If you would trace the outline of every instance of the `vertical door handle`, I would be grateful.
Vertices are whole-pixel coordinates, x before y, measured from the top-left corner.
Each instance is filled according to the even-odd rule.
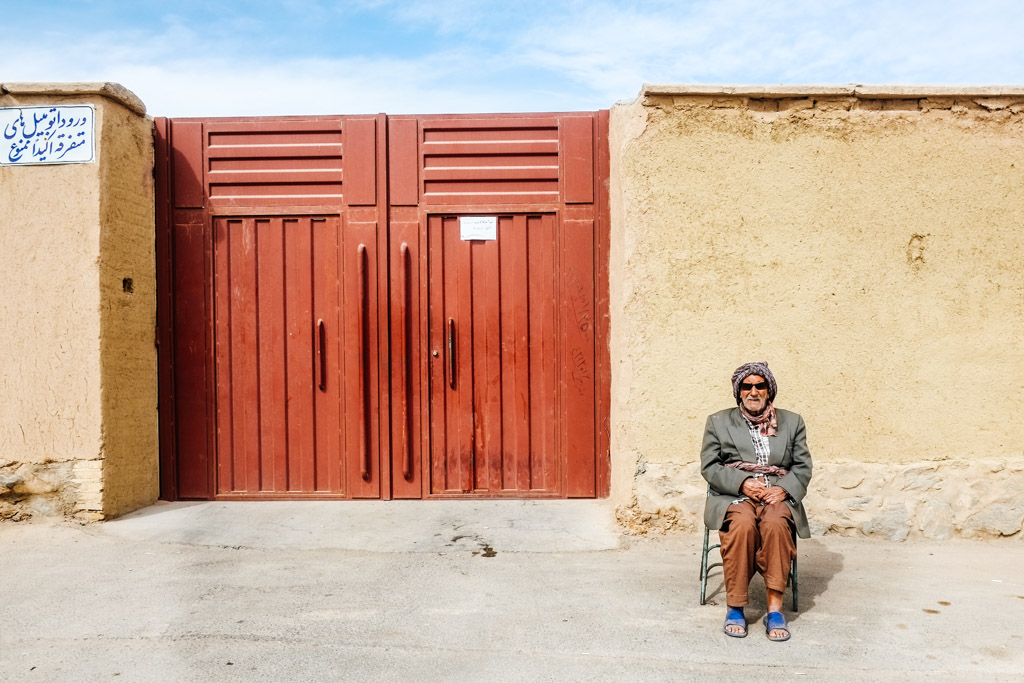
[[[403,476],[406,481],[413,481],[413,451],[411,442],[412,432],[410,421],[411,412],[410,403],[412,399],[411,390],[411,364],[410,360],[411,336],[411,320],[410,261],[408,244],[404,242],[400,246],[401,272],[401,281],[400,285],[403,304],[403,317],[402,321],[403,329],[402,367],[404,387],[402,427],[404,431],[404,443]]]
[[[449,317],[447,325],[447,354],[449,377],[449,387],[454,390],[456,388],[455,345],[455,323],[453,319]]]
[[[317,362],[316,365],[319,375],[317,382],[320,392],[326,392],[326,338],[325,325],[323,319],[318,319],[315,342]]]
[[[358,311],[359,327],[359,353],[360,359],[358,376],[359,384],[361,416],[360,453],[361,475],[363,480],[367,482],[371,480],[372,468],[371,459],[369,425],[368,359],[369,351],[367,266],[367,249],[365,244],[359,244],[357,250]]]

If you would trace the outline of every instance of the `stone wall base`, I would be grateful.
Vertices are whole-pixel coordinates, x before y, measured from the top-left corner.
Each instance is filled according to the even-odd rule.
[[[102,460],[70,461],[49,461],[42,463],[14,463],[0,464],[0,520],[21,521],[36,516],[64,516],[89,521],[102,520]]]
[[[951,460],[901,464],[855,463],[818,463],[805,503],[812,534],[860,534],[900,541],[912,538],[938,539],[1011,537],[1024,540],[1024,462],[1005,464],[993,461],[957,461]],[[644,463],[641,459],[634,480],[634,495],[630,504],[617,508],[617,518],[628,533],[638,534],[701,530],[706,485],[696,464]]]

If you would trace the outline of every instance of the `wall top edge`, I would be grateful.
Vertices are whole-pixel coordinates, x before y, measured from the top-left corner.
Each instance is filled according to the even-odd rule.
[[[842,85],[712,85],[690,84],[656,84],[644,83],[640,91],[640,97],[653,96],[729,96],[762,99],[782,99],[813,96],[856,97],[864,99],[906,99],[936,97],[987,97],[1024,96],[1024,86],[909,86],[852,84]]]
[[[127,88],[117,83],[109,82],[5,82],[0,84],[0,95],[10,94],[15,95],[39,95],[72,96],[95,95],[104,97],[120,104],[140,115],[146,115],[146,107],[140,98]]]

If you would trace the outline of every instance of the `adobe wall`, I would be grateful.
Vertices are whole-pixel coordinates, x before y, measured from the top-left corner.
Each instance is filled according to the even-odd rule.
[[[734,405],[728,381],[734,368],[748,360],[767,360],[780,383],[777,405],[804,414],[816,467],[807,504],[814,532],[855,532],[888,537],[1024,536],[1024,424],[1016,418],[1017,398],[1024,393],[1024,150],[1024,89],[851,88],[733,88],[690,86],[645,86],[636,102],[618,104],[611,112],[612,195],[611,304],[613,498],[622,521],[636,530],[699,527],[705,487],[696,463],[707,413]]]
[[[0,84],[0,107],[92,104],[95,109],[96,160],[90,163],[0,167],[0,321],[0,469],[0,519],[59,514],[98,520],[156,501],[158,495],[155,322],[155,280],[152,121],[145,116],[144,106],[132,93],[114,84],[18,84]]]

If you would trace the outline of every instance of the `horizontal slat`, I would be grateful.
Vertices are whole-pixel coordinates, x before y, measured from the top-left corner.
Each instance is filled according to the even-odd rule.
[[[225,121],[213,119],[204,120],[206,130],[211,133],[248,133],[313,132],[336,133],[342,129],[343,121],[340,117],[330,117],[296,120],[291,120],[275,118],[260,118],[238,121]]]
[[[213,185],[251,184],[255,183],[290,184],[296,181],[300,183],[339,183],[343,181],[341,169],[302,169],[289,168],[281,169],[236,170],[232,171],[209,171],[207,180]]]
[[[424,159],[425,168],[497,168],[520,167],[549,168],[557,170],[559,166],[558,156],[554,154],[519,154],[515,155],[446,156],[429,156]]]
[[[424,155],[471,155],[484,154],[488,155],[525,154],[558,154],[558,140],[522,140],[520,141],[485,141],[463,142],[445,142],[423,143],[422,147]]]
[[[290,144],[294,145],[315,144],[342,144],[342,135],[340,129],[328,132],[266,132],[260,133],[251,131],[232,133],[208,133],[208,146],[235,146],[244,145],[257,146]]]
[[[463,119],[455,118],[423,118],[419,124],[424,131],[433,130],[466,129],[480,129],[551,128],[558,128],[558,118],[549,116],[529,117],[487,118],[467,118]]]
[[[258,184],[236,185],[210,185],[210,197],[295,197],[342,197],[342,183],[289,183],[287,184]]]
[[[497,192],[465,193],[425,193],[423,199],[423,203],[431,205],[504,205],[508,206],[530,204],[530,205],[549,204],[557,200],[558,194],[549,192],[525,192],[521,193],[513,192],[505,193]]]
[[[424,168],[424,181],[466,180],[473,181],[487,180],[492,181],[547,180],[558,183],[558,167],[480,167],[476,168]]]
[[[424,142],[430,143],[437,142],[492,141],[541,140],[558,140],[558,128],[493,128],[455,130],[443,129],[424,129]]]
[[[225,146],[210,146],[207,153],[209,159],[226,158],[246,158],[257,159],[262,158],[342,156],[342,144],[311,144],[251,145]]]
[[[339,169],[343,167],[342,158],[338,156],[323,156],[321,157],[280,157],[271,159],[249,158],[227,159],[211,159],[209,163],[209,171],[277,170],[302,170],[321,169],[326,170]]]
[[[231,215],[244,216],[249,216],[255,213],[268,216],[285,216],[299,214],[336,211],[340,200],[337,196],[300,196],[296,197],[290,196],[236,197],[221,197],[210,198],[208,206],[216,210],[219,215],[227,216]],[[308,212],[307,207],[317,207],[316,211]]]
[[[341,200],[334,196],[325,196],[313,195],[311,196],[267,196],[245,197],[217,197],[211,198],[208,206],[223,212],[228,212],[236,209],[245,210],[238,213],[250,213],[256,210],[265,213],[274,213],[277,207],[292,207],[290,211],[295,212],[297,207],[304,207],[315,206],[323,210],[337,205]]]
[[[428,181],[424,183],[426,193],[491,193],[495,192],[515,194],[524,193],[558,193],[558,181],[538,180],[518,180],[512,181],[490,180],[475,180],[471,181]]]
[[[478,196],[487,195],[491,196],[512,197],[532,196],[543,197],[548,200],[557,195],[557,191],[531,190],[516,191],[488,190],[482,189],[472,190],[468,189],[460,191],[442,191],[436,190],[424,193],[434,197],[445,196]]]

